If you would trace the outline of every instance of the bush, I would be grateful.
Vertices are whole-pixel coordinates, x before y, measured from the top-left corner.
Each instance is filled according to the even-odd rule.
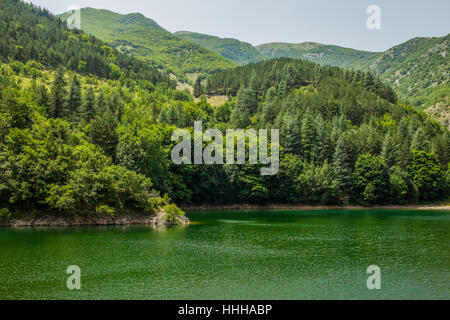
[[[95,211],[97,215],[108,215],[113,216],[115,212],[115,209],[110,207],[107,205],[101,205],[97,207],[96,207]]]
[[[177,218],[185,215],[185,213],[179,208],[174,204],[169,204],[163,207],[163,209],[166,213],[165,217],[167,221],[174,223],[176,223],[178,219]]]
[[[4,208],[0,209],[0,223],[8,223],[11,218],[11,213],[9,209],[7,208]]]

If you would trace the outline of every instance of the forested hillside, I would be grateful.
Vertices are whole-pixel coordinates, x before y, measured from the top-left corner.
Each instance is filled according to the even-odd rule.
[[[212,51],[210,51],[194,43],[189,42],[174,35],[164,29],[152,20],[138,13],[124,15],[105,10],[89,8],[83,8],[81,11],[81,28],[86,32],[94,35],[120,51],[136,57],[152,66],[174,74],[182,80],[186,74],[205,73],[212,73],[222,69],[230,68],[236,66],[233,62]],[[63,19],[67,18],[68,14],[64,14],[60,17]]]
[[[279,58],[283,57],[303,59],[318,63],[324,65],[330,65],[353,69],[361,69],[364,65],[378,56],[378,53],[363,51],[331,45],[327,45],[311,42],[307,42],[298,44],[286,43],[273,43],[263,44],[255,47],[258,52],[259,52],[267,58]]]
[[[113,50],[97,39],[80,32],[67,29],[65,24],[46,11],[16,0],[5,0],[0,3],[1,29],[0,102],[0,224],[22,210],[40,210],[50,211],[57,215],[78,214],[118,214],[130,209],[153,214],[165,207],[168,220],[176,221],[176,216],[183,213],[169,203],[169,198],[162,198],[154,188],[154,182],[144,175],[121,166],[116,155],[116,147],[119,142],[119,121],[127,111],[124,93],[128,92],[129,104],[136,91],[147,91],[151,88],[172,92],[172,83],[160,72],[135,59]]]
[[[410,103],[421,110],[431,108],[426,111],[443,124],[450,128],[450,88],[449,81],[450,59],[448,55],[449,47],[449,35],[444,37],[432,38],[416,38],[394,47],[385,52],[378,53],[366,52],[334,46],[311,43],[294,44],[280,43],[273,43],[261,45],[256,47],[259,52],[270,58],[283,57],[300,58],[323,64],[355,69],[370,70],[384,81],[392,86],[400,98]]]
[[[221,38],[214,36],[203,34],[186,31],[179,31],[174,34],[179,37],[199,45],[212,51],[216,52],[241,66],[249,63],[258,62],[267,58],[256,50],[251,44],[234,39],[228,38]]]
[[[393,87],[402,99],[407,100],[415,106],[423,109],[440,103],[442,112],[450,112],[450,86],[449,82],[450,74],[450,58],[448,54],[450,47],[450,35],[438,38],[415,38],[391,49],[379,55],[376,59],[365,64],[364,69],[371,70],[377,74],[385,81]],[[450,118],[447,118],[446,126],[450,125]]]
[[[208,78],[205,91],[213,94],[227,92],[229,96],[237,95],[229,111],[230,124],[236,127],[277,128],[281,129],[281,143],[284,150],[279,174],[273,178],[264,178],[254,175],[240,181],[240,186],[247,196],[259,201],[334,203],[352,202],[369,204],[380,203],[400,203],[444,197],[448,195],[449,134],[447,130],[428,118],[425,114],[403,104],[394,104],[395,98],[392,90],[369,73],[354,72],[333,67],[324,67],[305,61],[290,59],[277,59],[258,63],[219,73]],[[253,172],[250,167],[246,173]]]
[[[109,79],[144,79],[155,83],[161,81],[168,81],[168,77],[142,62],[120,53],[96,38],[76,30],[69,30],[62,21],[48,12],[16,0],[6,0],[0,2],[0,35],[0,58],[3,62],[14,61],[28,62],[31,70],[37,63],[49,68],[57,68],[62,66],[82,74],[90,74]]]
[[[21,211],[38,210],[49,211],[57,215],[90,214],[119,214],[131,210],[154,213],[164,207],[170,221],[183,213],[172,204],[266,204],[270,203],[321,204],[394,204],[427,202],[447,199],[450,191],[449,150],[449,131],[428,118],[424,113],[398,102],[392,89],[370,73],[323,66],[307,61],[286,58],[271,60],[219,72],[196,86],[200,94],[227,94],[230,101],[213,108],[202,96],[196,103],[189,92],[176,90],[165,76],[132,58],[126,57],[90,36],[86,44],[83,40],[85,33],[69,30],[56,18],[47,12],[14,0],[2,1],[0,14],[5,17],[16,17],[1,27],[11,30],[5,38],[19,53],[2,54],[3,63],[0,68],[0,219],[7,219]],[[228,128],[280,129],[281,156],[279,173],[272,176],[260,176],[261,165],[175,165],[171,160],[171,151],[177,142],[170,140],[176,128],[192,128],[195,121],[203,121],[203,128],[217,128],[224,132]],[[78,63],[91,56],[98,57],[97,63],[110,66],[101,72],[88,62],[82,71],[70,62],[72,53]],[[26,56],[18,47],[27,41],[31,43]],[[69,51],[75,45],[85,56]],[[38,42],[48,44],[48,50],[39,47]],[[60,53],[58,63],[49,60]],[[121,72],[117,78],[111,70]]]
[[[212,50],[226,57],[240,65],[252,62],[256,62],[268,59],[285,57],[303,59],[323,65],[329,65],[352,69],[359,69],[372,72],[377,75],[388,84],[392,86],[400,98],[410,103],[417,108],[425,111],[450,129],[450,87],[448,83],[449,77],[450,60],[448,55],[449,47],[449,35],[436,38],[416,38],[394,47],[385,52],[370,52],[330,45],[308,42],[298,44],[286,43],[273,43],[263,44],[255,47],[232,39],[221,39],[217,37],[188,32],[179,32],[179,36]]]

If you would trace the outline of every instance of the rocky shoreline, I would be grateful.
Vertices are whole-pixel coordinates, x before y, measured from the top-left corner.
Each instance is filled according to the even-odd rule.
[[[236,205],[210,206],[206,205],[194,206],[181,206],[182,210],[187,212],[204,211],[231,211],[262,210],[306,210],[347,210],[376,209],[419,210],[450,210],[450,205],[397,205],[373,206],[369,207],[354,205],[343,205],[345,206],[332,205],[328,206],[324,205],[319,205],[315,206],[311,205],[255,205],[238,204]]]
[[[11,227],[15,228],[20,227],[67,227],[90,226],[115,226],[138,225],[146,225],[158,227],[180,225],[189,225],[190,221],[186,216],[178,217],[177,218],[176,222],[171,222],[164,218],[165,214],[164,212],[160,212],[153,215],[148,215],[136,213],[132,213],[113,215],[88,215],[62,216],[35,214],[22,215],[11,219],[6,223],[0,224],[1,227]]]

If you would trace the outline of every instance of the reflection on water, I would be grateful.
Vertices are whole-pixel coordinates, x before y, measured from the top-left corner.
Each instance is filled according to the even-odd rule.
[[[203,212],[189,215],[193,223],[188,227],[156,229],[146,226],[13,229],[0,229],[0,299],[398,299],[450,299],[450,260],[449,253],[450,212],[343,210],[339,211],[267,212]],[[82,276],[82,290],[70,291],[66,287],[68,265],[80,265]],[[369,291],[366,286],[368,265],[379,265],[382,273],[382,290]]]

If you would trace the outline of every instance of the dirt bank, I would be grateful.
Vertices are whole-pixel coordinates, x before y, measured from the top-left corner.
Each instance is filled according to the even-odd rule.
[[[0,226],[7,227],[42,227],[46,226],[59,227],[88,226],[110,226],[133,225],[169,226],[176,225],[188,225],[190,222],[187,217],[177,217],[177,222],[171,222],[164,218],[165,214],[166,213],[162,212],[152,215],[148,215],[136,213],[131,213],[115,215],[86,215],[64,216],[57,216],[50,214],[46,214],[33,212],[28,214],[22,214],[17,217],[12,218],[6,223],[0,224]]]

